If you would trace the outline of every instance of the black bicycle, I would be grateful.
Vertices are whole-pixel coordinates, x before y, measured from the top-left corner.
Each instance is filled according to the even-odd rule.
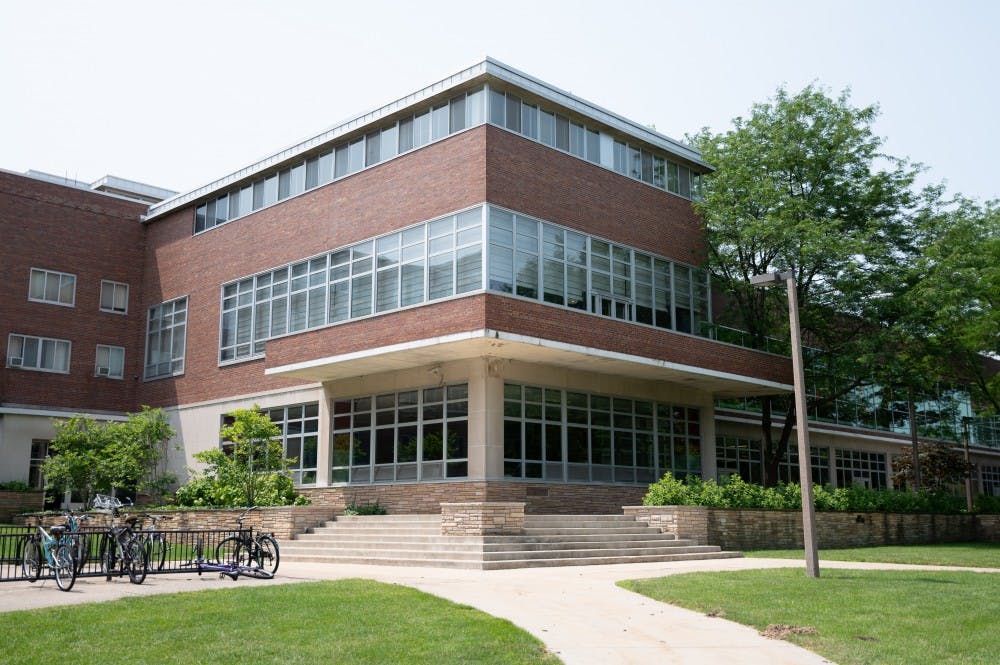
[[[165,533],[159,529],[159,522],[172,519],[168,516],[160,516],[144,513],[139,516],[140,521],[149,520],[150,525],[138,531],[137,536],[141,541],[145,550],[149,565],[151,570],[162,571],[164,567],[168,550],[171,548]]]
[[[113,575],[121,576],[127,574],[131,583],[140,585],[144,582],[148,572],[148,560],[142,540],[135,535],[134,530],[138,517],[127,516],[123,519],[124,525],[115,525],[114,520],[119,517],[119,509],[123,504],[116,498],[98,494],[93,504],[95,509],[104,512],[110,511],[112,518],[112,524],[102,538],[100,553],[101,571],[109,581]]]
[[[223,564],[231,564],[244,567],[261,569],[272,576],[276,573],[280,559],[278,544],[272,534],[259,532],[255,535],[252,528],[244,528],[243,523],[250,512],[259,507],[253,506],[242,513],[236,520],[239,526],[239,534],[222,539],[217,546],[215,554],[217,561]]]

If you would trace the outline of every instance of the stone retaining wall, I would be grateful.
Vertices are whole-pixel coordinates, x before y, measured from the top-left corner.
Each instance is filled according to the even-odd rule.
[[[24,491],[0,490],[0,522],[9,523],[13,521],[16,515],[26,512],[42,510],[44,506],[44,493],[40,491]]]
[[[441,517],[441,535],[464,536],[503,535],[516,535],[523,534],[525,521],[525,504],[520,502],[465,502],[461,503],[440,503]]]
[[[689,538],[701,544],[717,545],[727,550],[790,549],[803,547],[801,511],[734,510],[688,506],[631,506],[624,508],[624,512],[680,538]],[[974,541],[1000,541],[1000,516],[835,512],[817,512],[816,517],[818,549]]]
[[[333,519],[335,513],[327,506],[278,506],[260,508],[249,513],[244,525],[262,531],[273,533],[278,540],[289,540],[294,535]],[[166,511],[141,511],[154,515],[163,515],[171,518],[159,524],[165,530],[233,530],[237,528],[236,518],[243,513],[243,509],[206,509],[200,510]],[[87,523],[87,527],[101,527],[110,525],[111,517],[103,513],[89,513],[95,518]],[[42,515],[42,525],[49,526],[56,524],[63,524],[64,520],[61,515]],[[34,519],[24,520],[20,522],[36,523]],[[129,511],[122,511],[124,516]],[[132,511],[132,515],[140,511]]]
[[[453,482],[358,486],[346,486],[323,488],[300,488],[300,493],[310,498],[314,505],[324,505],[333,508],[340,515],[349,504],[365,505],[377,502],[392,514],[438,514],[441,503],[482,502],[523,502],[527,514],[619,514],[622,506],[639,504],[647,491],[645,487],[602,486],[571,484],[508,482],[457,481]]]

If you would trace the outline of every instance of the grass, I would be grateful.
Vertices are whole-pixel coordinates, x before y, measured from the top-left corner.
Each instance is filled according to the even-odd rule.
[[[1000,612],[1000,575],[974,572],[845,570],[821,569],[820,579],[807,578],[803,569],[782,569],[715,573],[698,573],[620,582],[621,586],[652,598],[755,627],[763,632],[772,623],[816,629],[814,635],[793,635],[787,639],[842,665],[876,663],[884,665],[996,664],[1000,643],[995,620]]]
[[[820,559],[846,561],[932,565],[969,567],[1000,568],[1000,543],[948,543],[946,544],[893,546],[841,549],[823,549],[819,551]],[[746,557],[794,559],[801,561],[805,559],[804,550],[758,550],[744,553]]]
[[[225,663],[242,662],[291,664],[304,663],[373,664],[377,663],[438,664],[442,663],[555,664],[560,660],[545,651],[544,644],[507,621],[403,586],[385,584],[367,580],[340,581],[248,587],[121,599],[116,601],[0,614],[0,634],[3,644],[3,663],[11,664],[43,662],[69,648],[75,664]]]

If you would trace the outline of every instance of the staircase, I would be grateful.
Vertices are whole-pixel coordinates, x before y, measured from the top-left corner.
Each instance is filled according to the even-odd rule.
[[[441,536],[439,515],[386,515],[382,516],[344,516],[281,544],[282,561],[338,563],[361,563],[398,566],[422,566],[489,570],[511,568],[651,562],[741,557],[740,552],[724,552],[715,546],[703,546],[668,535],[624,515],[526,515],[524,535],[474,536]]]

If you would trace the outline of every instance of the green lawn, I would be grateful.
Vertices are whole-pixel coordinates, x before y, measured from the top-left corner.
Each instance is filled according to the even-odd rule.
[[[851,561],[975,567],[1000,568],[1000,543],[951,543],[947,544],[869,547],[865,548],[835,549],[821,549],[819,553],[820,559],[844,561]],[[804,562],[804,550],[757,550],[743,553],[748,557],[797,559]]]
[[[815,635],[795,635],[787,639],[842,665],[877,663],[883,665],[994,664],[1000,657],[1000,634],[996,629],[1000,608],[1000,574],[964,572],[836,570],[822,567],[819,580],[806,577],[804,569],[796,568],[674,575],[658,579],[622,581],[619,585],[652,598],[752,626],[762,631],[771,624],[784,624],[815,629]]]
[[[237,587],[236,588],[124,599],[116,601],[0,614],[0,638],[4,664],[37,663],[65,657],[78,664],[241,663],[336,663],[340,664],[427,663],[553,664],[561,662],[538,640],[505,620],[405,587],[363,580]]]

